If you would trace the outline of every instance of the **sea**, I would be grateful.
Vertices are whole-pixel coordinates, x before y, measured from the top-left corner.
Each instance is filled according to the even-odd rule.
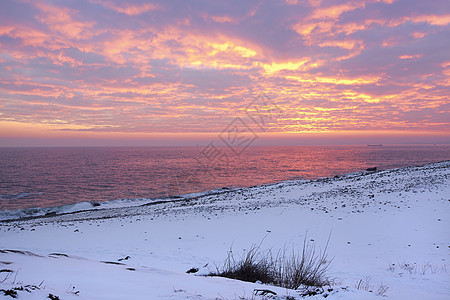
[[[210,145],[202,147],[118,147],[0,148],[0,219],[39,215],[51,212],[69,212],[78,210],[139,205],[149,202],[176,197],[186,197],[220,190],[274,183],[290,180],[308,180],[357,172],[365,172],[367,168],[375,167],[379,170],[419,165],[446,160],[450,160],[450,145],[399,145],[395,146],[377,145],[349,146],[264,146],[244,148],[238,150]]]

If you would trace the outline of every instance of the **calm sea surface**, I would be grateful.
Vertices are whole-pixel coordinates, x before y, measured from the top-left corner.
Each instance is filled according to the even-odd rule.
[[[225,148],[83,148],[0,148],[0,211],[8,211],[34,207],[52,207],[83,202],[98,202],[122,199],[151,199],[196,192],[201,192],[224,187],[240,187],[271,183],[292,179],[309,179],[331,176],[359,171],[375,166],[381,169],[418,165],[450,159],[450,146],[384,146],[380,147],[358,146],[272,146],[248,148],[238,155]]]

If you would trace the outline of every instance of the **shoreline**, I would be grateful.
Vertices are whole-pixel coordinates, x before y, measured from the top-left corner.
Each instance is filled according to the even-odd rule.
[[[280,182],[270,183],[247,187],[231,188],[219,188],[203,192],[177,195],[170,196],[166,198],[160,198],[141,200],[145,203],[135,205],[115,207],[94,208],[98,205],[100,207],[102,202],[98,202],[90,208],[66,212],[59,212],[54,211],[40,215],[35,215],[6,219],[0,219],[0,224],[5,223],[27,221],[43,219],[50,219],[54,217],[58,217],[93,212],[126,210],[134,208],[181,203],[187,203],[206,197],[224,194],[263,188],[266,187],[275,187],[279,185],[292,184],[307,184],[315,182],[339,180],[345,178],[349,179],[355,177],[359,177],[382,172],[390,172],[399,171],[403,169],[416,168],[423,167],[450,162],[449,160],[442,161],[398,168],[372,171],[358,171],[341,175],[336,175],[332,177],[325,177],[307,180],[300,179],[298,180],[285,180]],[[54,210],[63,207],[87,203],[85,202],[81,202],[70,205],[65,205],[53,207],[43,208],[38,207],[34,208],[21,209],[13,211],[0,211],[1,212],[14,214],[28,209],[37,211]],[[116,218],[112,215],[107,218]],[[194,196],[188,196],[192,194],[199,194]],[[115,202],[115,200],[105,202]]]
[[[366,147],[346,146],[341,149],[334,147],[314,146],[314,150],[303,147],[295,147],[291,150],[276,146],[264,150],[257,147],[245,152],[241,158],[233,156],[230,162],[213,172],[216,176],[208,176],[205,167],[195,162],[199,153],[190,151],[158,152],[134,149],[126,151],[79,151],[73,150],[38,151],[5,153],[5,180],[0,197],[0,219],[17,219],[38,214],[70,212],[102,207],[114,207],[129,206],[163,199],[170,195],[203,193],[223,187],[236,188],[294,180],[307,180],[351,173],[365,170],[370,167],[376,167],[380,170],[431,163],[449,159],[450,148],[421,147],[392,148],[381,151],[372,151]],[[23,168],[21,157],[28,157],[37,163],[35,168]],[[110,162],[102,161],[102,153],[112,158]],[[67,171],[58,168],[58,163],[65,164],[69,167]],[[92,161],[97,167],[76,162]],[[157,158],[162,155],[161,166],[155,165]],[[141,162],[135,160],[135,155],[139,155]],[[59,160],[69,154],[70,158]],[[121,160],[123,163],[113,163]],[[261,165],[261,161],[268,162]],[[71,163],[75,169],[70,168]]]

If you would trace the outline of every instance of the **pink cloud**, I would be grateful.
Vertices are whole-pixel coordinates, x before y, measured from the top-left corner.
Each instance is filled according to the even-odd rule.
[[[47,25],[51,31],[56,32],[62,34],[67,37],[73,39],[83,39],[90,38],[93,33],[91,30],[95,22],[93,21],[86,22],[76,21],[74,16],[79,13],[75,10],[63,7],[59,7],[42,2],[37,1],[34,4],[42,13],[35,17],[41,22]]]
[[[54,4],[48,1],[23,2],[17,15],[0,12],[0,66],[5,72],[0,73],[0,120],[15,120],[24,124],[52,124],[53,128],[68,131],[159,133],[170,132],[220,132],[230,119],[241,114],[250,100],[263,90],[280,104],[286,113],[281,120],[268,128],[268,132],[290,132],[348,130],[450,130],[450,124],[440,121],[443,113],[448,112],[448,87],[450,80],[448,42],[449,17],[440,9],[431,7],[424,11],[419,10],[413,2],[394,1],[351,1],[337,5],[328,2],[311,0],[251,3],[235,2],[184,2],[176,7],[164,2],[150,4],[139,1],[91,1]]]
[[[99,3],[104,6],[117,12],[125,14],[131,16],[135,16],[151,11],[159,9],[159,5],[153,3],[135,4],[130,4],[122,2],[122,1],[117,3],[113,1],[96,1],[94,2]]]

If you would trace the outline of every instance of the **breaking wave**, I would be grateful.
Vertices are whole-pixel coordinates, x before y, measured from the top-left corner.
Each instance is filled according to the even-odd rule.
[[[151,198],[121,199],[106,201],[89,201],[72,204],[43,208],[38,207],[21,209],[12,211],[0,211],[0,221],[5,220],[14,220],[45,216],[55,216],[63,214],[73,213],[83,211],[106,209],[131,207],[149,204],[153,202],[172,201],[175,199],[188,199],[210,194],[213,194],[225,191],[232,190],[232,188],[224,187],[204,192],[192,193],[168,197],[149,199]],[[5,195],[0,195],[1,197]]]

